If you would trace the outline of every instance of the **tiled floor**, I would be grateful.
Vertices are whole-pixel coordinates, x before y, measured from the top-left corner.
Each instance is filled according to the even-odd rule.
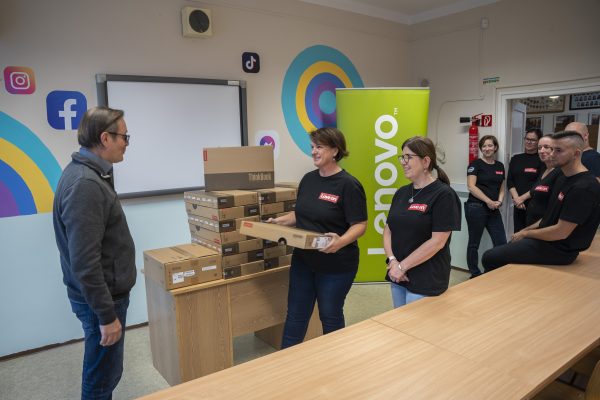
[[[82,343],[75,343],[6,361],[0,363],[0,400],[62,400],[79,398],[79,391],[81,368],[81,359],[83,352]],[[150,351],[148,328],[143,327],[127,331],[126,340],[125,371],[122,379],[114,394],[113,399],[133,399],[169,386],[153,366]],[[391,309],[391,296],[388,284],[355,284],[351,290],[346,301],[345,311],[347,326]],[[275,350],[251,334],[235,338],[234,343],[234,362],[238,364],[271,353]],[[454,270],[451,275],[451,285],[463,282],[470,274]]]

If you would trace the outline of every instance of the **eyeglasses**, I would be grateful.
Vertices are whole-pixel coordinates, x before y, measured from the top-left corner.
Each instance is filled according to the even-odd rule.
[[[111,134],[112,135],[122,136],[124,140],[127,144],[129,144],[131,135],[127,134],[122,134],[120,133],[107,131],[107,133]]]
[[[408,163],[412,158],[417,157],[421,157],[415,154],[401,154],[403,155],[399,155],[398,158],[399,162],[401,162]]]
[[[530,139],[532,138],[525,138],[524,140],[529,143],[534,143],[538,142],[538,139],[536,138]]]

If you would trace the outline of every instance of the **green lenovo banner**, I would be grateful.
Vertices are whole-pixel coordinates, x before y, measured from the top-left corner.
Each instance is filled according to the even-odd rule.
[[[359,240],[360,252],[360,264],[356,281],[383,281],[385,276],[385,256],[382,239],[383,231],[393,195],[398,188],[408,183],[397,157],[402,152],[401,145],[406,139],[417,135],[426,136],[429,99],[429,88],[350,88],[336,90],[337,126],[345,135],[350,156],[342,161],[342,166],[362,183],[366,192],[369,219],[366,234]]]

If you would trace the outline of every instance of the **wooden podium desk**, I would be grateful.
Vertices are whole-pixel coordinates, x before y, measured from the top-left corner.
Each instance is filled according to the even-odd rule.
[[[286,316],[289,273],[289,265],[255,274],[226,280],[218,280],[168,291],[154,281],[145,276],[151,350],[154,367],[159,371],[171,386],[233,366],[233,337],[253,332],[276,348],[280,347],[284,321]],[[315,310],[305,339],[313,338],[322,334],[318,313]]]

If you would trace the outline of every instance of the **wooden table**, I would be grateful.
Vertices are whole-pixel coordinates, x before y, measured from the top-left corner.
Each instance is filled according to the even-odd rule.
[[[600,342],[600,246],[595,245],[582,255],[572,266],[552,267],[525,265],[509,265],[451,288],[441,296],[424,299],[347,328],[271,355],[147,396],[142,399],[178,399],[182,400],[243,398],[256,399],[293,399],[316,398],[353,399],[403,398],[410,399],[477,399],[496,400],[529,399]]]
[[[153,364],[171,386],[212,373],[233,366],[233,337],[253,332],[276,348],[280,348],[283,325],[286,317],[289,270],[289,266],[274,269],[251,275],[225,280],[219,280],[168,291],[151,279],[145,277],[151,348]],[[306,337],[307,340],[323,334],[316,310],[312,317]]]
[[[584,263],[562,267],[548,267],[525,265],[509,265],[449,289],[447,293],[437,298],[428,298],[405,307],[401,312],[392,311],[373,318],[380,323],[508,375],[526,384],[530,394],[536,393],[562,373],[589,351],[600,344],[600,275],[596,271],[600,266],[600,258]]]
[[[169,399],[247,399],[416,399],[445,400],[452,399],[469,400],[522,398],[527,390],[515,379],[450,352],[371,320],[367,320],[342,330],[312,340],[302,344],[181,385],[146,396],[144,400]]]

